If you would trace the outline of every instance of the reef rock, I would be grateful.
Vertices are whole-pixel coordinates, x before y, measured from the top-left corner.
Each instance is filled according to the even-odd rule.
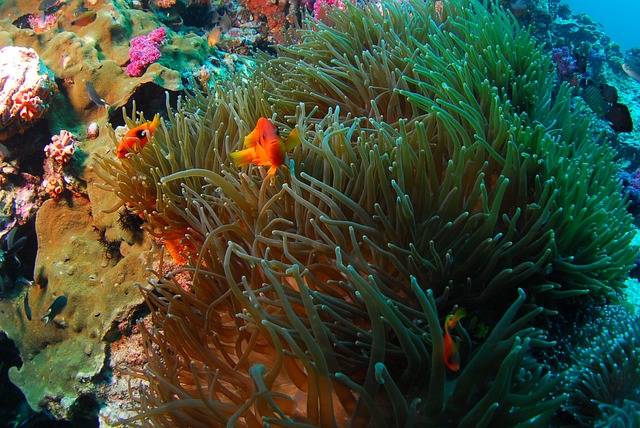
[[[105,352],[112,341],[119,339],[121,325],[131,323],[143,301],[137,285],[146,283],[147,269],[157,256],[149,240],[143,239],[125,245],[126,251],[117,243],[105,241],[104,234],[92,223],[92,211],[99,210],[84,198],[74,197],[67,200],[47,200],[39,210],[36,219],[36,230],[39,245],[36,263],[34,284],[26,289],[0,301],[0,330],[5,331],[19,349],[23,363],[21,369],[11,368],[9,374],[12,382],[23,391],[31,407],[37,410],[47,409],[57,417],[65,417],[69,408],[80,395],[95,393],[96,383],[105,364]],[[41,318],[58,296],[66,296],[67,303],[60,313],[47,322]],[[26,315],[26,301],[30,309],[31,319]]]
[[[0,50],[0,141],[4,141],[16,133],[22,131],[35,123],[38,119],[42,118],[49,106],[49,103],[57,88],[53,75],[47,68],[33,49],[15,46],[6,46]]]

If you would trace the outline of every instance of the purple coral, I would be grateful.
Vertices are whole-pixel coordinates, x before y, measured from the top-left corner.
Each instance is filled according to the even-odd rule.
[[[564,78],[574,73],[577,69],[577,64],[576,60],[570,51],[570,47],[565,46],[561,48],[554,48],[552,52],[552,61],[556,64],[558,72],[561,78]]]
[[[313,5],[314,15],[315,18],[321,20],[325,20],[327,12],[333,8],[337,8],[345,11],[346,7],[343,0],[316,0]]]
[[[166,30],[164,26],[152,31],[146,35],[143,35],[133,38],[130,43],[131,45],[129,53],[130,58],[130,62],[127,66],[126,71],[129,76],[136,77],[141,76],[145,71],[147,66],[161,57],[161,53],[158,47],[166,37]]]
[[[640,169],[639,169],[632,173],[623,171],[619,173],[619,177],[622,183],[623,187],[623,192],[627,197],[629,201],[629,205],[628,210],[633,214],[640,214]]]

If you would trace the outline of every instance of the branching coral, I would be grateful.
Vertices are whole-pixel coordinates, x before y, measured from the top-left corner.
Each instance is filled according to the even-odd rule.
[[[275,59],[262,58],[254,76],[223,83],[207,96],[199,92],[184,99],[138,155],[122,160],[102,158],[103,178],[128,206],[145,218],[147,231],[169,240],[180,239],[189,262],[181,272],[158,273],[153,293],[145,292],[160,331],[148,333],[150,367],[136,374],[151,380],[148,394],[140,399],[144,415],[160,425],[204,426],[211,418],[228,426],[305,423],[313,425],[402,425],[414,422],[439,425],[512,426],[521,423],[543,426],[565,397],[552,395],[556,378],[530,356],[529,348],[550,345],[531,321],[559,298],[589,294],[595,298],[614,297],[634,261],[629,218],[612,175],[608,148],[589,144],[583,112],[572,112],[566,85],[552,101],[551,61],[538,52],[534,43],[498,9],[488,10],[474,0],[446,1],[437,16],[433,4],[415,1],[330,11],[333,28],[316,21],[300,32],[301,43],[282,48]],[[271,118],[286,135],[295,125],[304,139],[291,155],[291,167],[268,181],[260,168],[239,171],[228,158],[262,115]],[[462,369],[454,375],[445,371],[441,322],[454,305],[460,305],[491,329],[486,339],[471,339],[462,326]],[[177,273],[187,273],[191,280],[187,288],[174,278]]]

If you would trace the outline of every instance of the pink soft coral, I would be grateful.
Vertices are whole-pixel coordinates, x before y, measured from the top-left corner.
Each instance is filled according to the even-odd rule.
[[[44,149],[46,156],[43,166],[44,170],[42,186],[44,187],[45,192],[49,194],[52,198],[57,198],[61,195],[65,188],[64,165],[68,163],[72,158],[75,151],[75,146],[77,139],[73,134],[65,130],[61,130],[60,135],[54,135],[52,138],[52,143],[48,144]]]
[[[65,130],[62,130],[59,135],[52,136],[52,143],[45,146],[44,150],[48,158],[52,158],[57,162],[61,164],[65,164],[69,162],[73,156],[75,149],[76,137],[71,133]]]
[[[34,14],[29,16],[28,21],[29,26],[33,29],[35,33],[40,34],[45,32],[52,28],[58,20],[57,16],[52,14],[48,15],[44,14],[42,16],[39,14]]]
[[[333,8],[337,8],[345,11],[346,7],[343,0],[316,0],[314,4],[314,17],[320,20],[325,21],[327,12]]]
[[[147,66],[161,57],[161,53],[158,47],[162,42],[166,36],[166,30],[164,26],[152,31],[146,35],[136,37],[131,40],[130,57],[130,62],[127,66],[126,71],[129,76],[136,77],[141,76],[145,71]]]

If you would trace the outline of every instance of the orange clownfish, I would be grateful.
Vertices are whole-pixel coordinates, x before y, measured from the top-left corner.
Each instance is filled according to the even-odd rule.
[[[154,117],[153,121],[142,124],[128,131],[124,136],[117,147],[116,154],[118,158],[125,158],[127,153],[133,152],[137,153],[145,146],[160,123],[160,118],[157,113]]]
[[[460,357],[459,352],[460,344],[459,339],[454,341],[452,334],[455,327],[459,320],[465,316],[466,312],[463,308],[459,308],[454,314],[449,314],[446,318],[444,324],[444,361],[446,366],[453,371],[458,371],[460,367]]]
[[[277,128],[268,118],[260,117],[254,130],[244,138],[244,144],[245,149],[230,153],[231,158],[237,166],[243,166],[250,163],[255,165],[270,166],[267,174],[272,175],[276,173],[279,166],[284,165],[286,153],[302,142],[301,141],[297,129],[292,130],[288,137],[286,143],[281,139]]]

